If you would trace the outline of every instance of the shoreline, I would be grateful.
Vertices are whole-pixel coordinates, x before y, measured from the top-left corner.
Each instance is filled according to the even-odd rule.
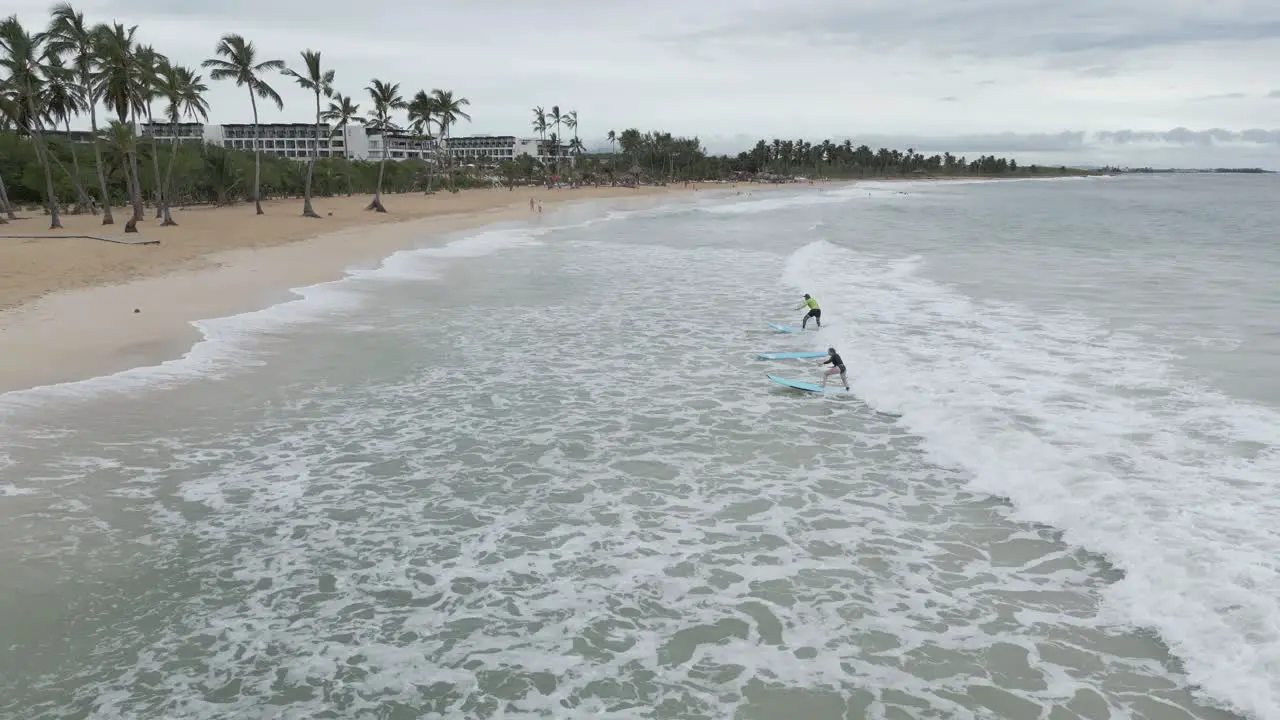
[[[250,235],[257,219],[250,206],[194,210],[177,215],[182,224],[201,212],[211,214],[183,237],[184,225],[172,229],[143,224],[141,238],[166,240],[180,246],[159,257],[144,258],[156,245],[126,245],[90,240],[39,239],[28,243],[75,243],[70,246],[24,248],[38,261],[40,250],[48,250],[53,265],[98,260],[113,253],[131,262],[104,263],[104,272],[69,273],[63,284],[0,309],[0,340],[7,360],[0,365],[0,394],[92,379],[182,358],[205,337],[193,323],[256,311],[298,298],[295,289],[343,279],[358,267],[378,264],[396,252],[442,246],[451,234],[495,224],[525,221],[535,224],[544,213],[587,202],[660,203],[709,191],[714,197],[737,192],[786,189],[821,191],[847,182],[805,184],[757,185],[712,184],[618,188],[471,190],[448,196],[385,195],[390,210],[412,204],[406,213],[350,215],[348,222],[316,229],[317,220],[300,217],[301,200],[264,203],[279,233]],[[85,234],[69,222],[62,232],[41,228],[43,236]],[[217,242],[240,230],[234,247],[219,248]],[[337,199],[347,204],[367,203],[367,199],[359,196]],[[322,215],[334,198],[316,202]],[[77,216],[81,223],[99,221],[94,216]],[[12,273],[5,288],[14,297]],[[179,244],[194,237],[186,249]],[[529,198],[537,198],[531,212]]]

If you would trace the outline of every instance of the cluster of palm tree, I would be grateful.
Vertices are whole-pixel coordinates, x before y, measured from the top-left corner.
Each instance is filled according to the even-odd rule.
[[[47,27],[35,33],[25,29],[15,14],[0,22],[0,224],[15,217],[6,179],[16,181],[21,199],[37,198],[47,207],[53,229],[61,227],[59,197],[73,197],[71,213],[101,213],[103,225],[113,224],[113,199],[127,201],[126,232],[136,232],[149,202],[162,226],[175,224],[170,210],[176,201],[253,199],[256,214],[263,214],[264,186],[279,194],[302,195],[304,217],[319,217],[312,204],[314,193],[373,191],[368,209],[385,213],[382,197],[385,182],[398,191],[435,187],[437,171],[443,168],[448,189],[495,181],[482,159],[474,164],[476,176],[456,172],[447,146],[453,129],[469,117],[469,101],[447,90],[419,91],[406,101],[399,84],[374,78],[365,89],[372,107],[364,116],[354,99],[337,91],[334,70],[324,66],[320,51],[305,49],[292,67],[279,59],[261,58],[255,45],[236,33],[222,36],[201,66],[213,82],[230,81],[247,91],[253,116],[252,153],[179,138],[180,123],[208,121],[207,85],[197,69],[180,66],[138,38],[137,27],[116,23],[93,24],[65,1],[53,8]],[[497,163],[496,172],[511,187],[518,181],[610,184],[771,176],[856,177],[913,174],[1034,174],[1078,172],[1062,168],[1020,167],[1015,161],[986,155],[972,161],[946,153],[930,155],[827,141],[760,140],[752,149],[733,156],[710,156],[696,137],[677,137],[666,131],[608,130],[609,154],[588,154],[579,135],[578,112],[533,107],[533,125],[549,164],[527,155]],[[315,144],[303,165],[289,159],[261,156],[259,102],[283,108],[283,100],[270,81],[280,73],[314,96]],[[375,164],[321,152],[327,122],[330,140],[354,123],[383,133],[383,150]],[[422,149],[434,148],[434,161],[413,160],[387,165],[391,133],[407,135]],[[89,129],[88,148],[73,139],[72,120],[87,116]],[[169,143],[157,142],[158,129],[168,124]],[[251,156],[252,187],[241,184]],[[558,159],[568,153],[574,162],[563,168]],[[91,176],[82,173],[82,162],[94,166]],[[562,131],[572,131],[572,141],[564,144]],[[402,111],[408,120],[402,128],[397,119]],[[624,172],[617,172],[620,149]]]
[[[874,151],[868,145],[854,146],[851,140],[814,143],[804,140],[759,140],[751,149],[732,156],[714,156],[707,153],[697,137],[676,137],[664,131],[642,132],[634,127],[618,132],[610,129],[606,137],[611,146],[607,174],[616,173],[618,153],[620,149],[625,175],[635,182],[646,181],[746,178],[779,180],[801,176],[837,178],[928,176],[1050,175],[1082,174],[1086,171],[1062,167],[1021,166],[1013,159],[984,155],[972,160],[948,152],[926,156],[912,148],[902,151],[884,148]]]
[[[586,149],[578,134],[579,123],[577,110],[571,110],[564,114],[558,105],[553,105],[549,112],[543,106],[537,106],[532,109],[533,115],[532,129],[539,134],[540,143],[548,148],[547,155],[552,156],[553,172],[557,164],[556,159],[564,149],[572,156],[579,157],[585,154]],[[561,125],[573,132],[573,138],[567,145],[562,142]],[[549,147],[546,145],[548,130],[551,130]]]
[[[131,210],[124,231],[135,232],[145,213],[141,159],[149,158],[150,196],[162,225],[175,225],[170,210],[176,193],[174,171],[181,152],[178,124],[183,121],[207,121],[209,106],[203,96],[209,88],[195,69],[181,66],[137,38],[137,27],[114,23],[93,24],[66,2],[54,6],[47,29],[31,33],[14,14],[0,23],[0,131],[11,130],[30,142],[43,177],[43,200],[55,229],[62,226],[54,175],[66,175],[75,197],[72,213],[101,211],[103,225],[114,224],[109,176],[119,174]],[[271,74],[282,73],[315,96],[316,143],[306,162],[302,213],[308,217],[319,217],[312,204],[313,184],[326,120],[334,125],[329,139],[353,122],[385,131],[401,130],[391,118],[397,110],[408,110],[410,129],[425,140],[439,138],[443,150],[452,126],[471,117],[463,110],[470,102],[448,90],[420,91],[409,104],[401,97],[398,84],[374,79],[366,89],[373,107],[367,118],[359,115],[359,105],[335,90],[335,70],[324,68],[320,51],[303,50],[298,65],[289,68],[283,60],[261,58],[255,45],[238,34],[226,34],[217,41],[213,57],[201,63],[212,81],[230,81],[248,91],[253,117],[253,181],[251,194],[257,214],[263,214],[262,169],[258,105],[261,100],[283,110],[283,100],[270,82]],[[49,136],[64,128],[68,145],[72,144],[71,120],[87,114],[97,188],[87,189],[80,168],[80,156],[73,146],[69,153],[55,151]],[[203,158],[218,174],[216,165],[233,174],[235,167],[228,153],[208,150]],[[386,212],[381,199],[385,160],[390,150],[383,148],[371,210]],[[171,129],[167,152],[161,153],[156,139],[156,110]],[[0,223],[16,217],[0,172]],[[223,198],[239,179],[224,177],[216,191]],[[99,108],[110,113],[106,127],[99,127]],[[71,169],[61,161],[69,155]],[[144,121],[147,133],[137,131]]]
[[[837,144],[827,139],[817,144],[802,140],[781,140],[776,138],[771,141],[759,140],[751,150],[741,153],[738,157],[749,172],[769,172],[784,175],[796,172],[854,173],[865,175],[898,175],[917,174],[940,175],[998,175],[1020,172],[1017,160],[985,155],[971,161],[948,152],[926,156],[912,148],[902,151],[884,148],[873,151],[866,145],[854,146],[850,139]],[[1028,165],[1027,174],[1041,174],[1041,168]],[[1065,168],[1052,169],[1059,174],[1066,172]]]

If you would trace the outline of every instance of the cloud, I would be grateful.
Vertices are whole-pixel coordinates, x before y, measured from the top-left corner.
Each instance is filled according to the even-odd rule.
[[[1273,90],[1267,94],[1268,98],[1276,99],[1280,99],[1280,89],[1276,89],[1278,90]]]
[[[404,94],[444,87],[471,100],[472,121],[454,129],[456,133],[530,134],[533,105],[579,111],[581,135],[590,146],[601,142],[608,131],[635,127],[698,136],[986,138],[999,147],[1053,142],[1065,128],[1076,128],[1093,142],[1093,133],[1114,128],[1256,128],[1275,124],[1274,67],[1280,66],[1280,3],[1269,0],[1206,3],[1187,0],[965,0],[650,0],[637,4],[576,0],[442,2],[431,0],[397,6],[393,12],[364,13],[339,0],[224,0],[206,4],[179,0],[84,0],[77,5],[93,21],[115,20],[139,26],[139,37],[184,65],[199,67],[223,32],[236,31],[255,43],[261,56],[297,64],[299,50],[317,48],[337,74],[337,89],[369,108],[365,88],[373,77],[399,83]],[[263,121],[307,121],[313,113],[311,97],[285,77],[268,78],[285,99],[286,109],[261,108]],[[208,83],[213,122],[243,122],[249,115],[247,97],[231,83]],[[46,24],[49,0],[12,0],[5,6],[35,30]]]
[[[943,53],[979,57],[1039,57],[1058,54],[1119,53],[1208,42],[1245,42],[1280,39],[1280,7],[1270,0],[1240,0],[1230,3],[1157,2],[1153,0],[1076,0],[1070,3],[1018,0],[971,0],[961,3],[932,0],[864,0],[855,4],[838,0],[795,0],[785,3],[769,3],[713,30],[691,33],[692,37],[707,39],[751,38],[796,32],[815,42],[864,45],[881,48],[923,43]]]

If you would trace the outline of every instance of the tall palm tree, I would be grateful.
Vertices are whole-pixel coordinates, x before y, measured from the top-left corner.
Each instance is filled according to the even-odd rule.
[[[344,134],[344,148],[343,155],[345,159],[350,157],[345,138],[345,129],[349,123],[363,124],[364,120],[359,114],[359,105],[352,102],[352,97],[335,92],[328,108],[322,115],[322,119],[331,124],[330,140],[340,132]]]
[[[72,85],[73,75],[56,52],[52,52],[46,43],[43,61],[45,84],[41,94],[42,114],[50,123],[51,131],[56,132],[60,123],[65,129],[67,144],[72,156],[73,170],[66,168],[54,152],[50,152],[50,157],[71,181],[76,197],[76,204],[73,208],[72,215],[92,209],[92,203],[83,185],[76,149],[72,139],[70,121],[84,109]]]
[[[94,54],[97,59],[97,66],[93,76],[93,82],[105,107],[115,113],[120,124],[128,125],[136,121],[145,108],[145,88],[142,72],[137,62],[136,26],[126,27],[119,23],[96,26],[94,30]],[[123,137],[113,130],[112,136],[123,155],[126,180],[133,211],[131,219],[125,225],[125,233],[137,232],[137,224],[144,216],[138,164],[136,140],[121,144]]]
[[[564,117],[563,122],[567,128],[573,131],[574,138],[578,137],[577,129],[578,127],[578,114],[576,110],[572,110]]]
[[[451,168],[453,164],[452,159],[447,150],[447,141],[449,134],[449,129],[461,119],[471,121],[470,115],[462,109],[470,104],[466,97],[454,98],[453,92],[448,90],[434,89],[431,96],[434,102],[437,121],[440,127],[440,140],[447,160]],[[450,185],[452,188],[452,171],[450,177]]]
[[[367,209],[385,213],[386,209],[381,201],[381,192],[386,158],[391,153],[387,135],[395,127],[391,120],[391,113],[395,110],[406,108],[406,104],[400,95],[398,83],[388,83],[374,78],[366,89],[372,100],[374,108],[369,124],[382,130],[382,149],[375,195]]]
[[[260,149],[259,120],[256,100],[260,98],[274,102],[278,109],[283,109],[283,102],[278,93],[261,78],[267,71],[283,71],[286,65],[280,60],[267,60],[258,62],[255,45],[237,34],[225,34],[215,48],[216,57],[203,61],[202,66],[210,69],[211,80],[233,79],[237,87],[248,87],[253,115],[254,135],[253,140],[255,164],[253,193],[257,215],[264,214],[261,204],[260,181]]]
[[[434,138],[432,125],[438,122],[437,111],[437,104],[435,98],[424,90],[419,90],[407,105],[407,113],[410,130],[419,137],[419,142],[426,140],[429,144]],[[428,165],[427,193],[431,192],[434,187],[434,176],[435,166],[440,160],[438,153],[436,159]]]
[[[545,110],[540,105],[532,109],[534,114],[533,127],[534,131],[538,133],[540,141],[545,141],[545,135],[548,128],[547,116]]]
[[[0,80],[0,130],[7,130],[15,124],[15,119],[19,114],[16,100],[7,84],[7,80]],[[0,172],[0,210],[5,214],[0,217],[0,224],[7,224],[9,220],[17,219],[12,205],[9,201],[6,187],[3,181],[3,174]]]
[[[578,154],[577,149],[583,147],[578,137],[578,114],[576,110],[572,110],[564,117],[563,121],[566,127],[573,132],[573,138],[569,144],[571,153],[576,156]]]
[[[159,168],[158,147],[155,135],[155,126],[153,112],[153,101],[160,96],[159,89],[163,68],[168,62],[167,58],[148,45],[142,45],[135,51],[140,74],[141,91],[148,126],[150,132],[145,134],[151,149],[150,153],[153,167],[153,191],[155,195],[156,220],[162,218],[161,176]]]
[[[111,208],[111,201],[100,146],[96,111],[100,94],[92,80],[97,61],[94,29],[85,22],[84,15],[78,12],[69,4],[64,2],[54,6],[50,25],[46,33],[47,42],[50,51],[64,57],[68,56],[74,73],[74,88],[82,107],[88,110],[98,184],[103,215],[102,225],[114,224]]]
[[[616,131],[611,129],[607,134],[607,139],[611,146],[611,172],[616,171],[616,144],[618,137]]]
[[[43,84],[41,60],[42,36],[28,33],[15,14],[0,22],[0,69],[6,70],[8,91],[14,97],[10,102],[11,110],[21,116],[25,114],[26,128],[19,122],[15,122],[20,132],[26,130],[31,136],[39,164],[43,166],[46,184],[46,198],[51,217],[50,229],[62,229],[58,205],[53,186],[52,164],[48,159],[48,148],[42,133],[36,101]]]
[[[560,134],[560,127],[564,119],[557,104],[551,108],[549,120],[554,128],[553,136],[553,150],[552,154],[553,158],[559,156]],[[553,159],[553,163],[557,162]]]
[[[321,96],[328,97],[333,95],[334,70],[321,71],[321,52],[308,49],[301,52],[303,63],[303,73],[289,68],[283,72],[296,80],[301,87],[314,93],[316,117],[315,125],[316,135],[315,148],[309,159],[305,183],[303,217],[320,218],[314,210],[312,204],[312,181],[322,139],[321,120]]]
[[[548,128],[547,115],[542,106],[536,106],[533,110],[534,115],[533,126],[534,131],[539,134],[538,153],[539,164],[542,168],[545,177],[546,167],[542,163],[542,153],[544,148],[546,137],[546,132]]]
[[[158,89],[160,96],[168,102],[165,113],[171,127],[172,146],[163,180],[162,205],[162,226],[177,225],[170,214],[173,196],[172,174],[180,143],[177,125],[183,115],[193,120],[207,120],[209,107],[202,95],[208,90],[201,77],[188,68],[167,63],[161,69]]]

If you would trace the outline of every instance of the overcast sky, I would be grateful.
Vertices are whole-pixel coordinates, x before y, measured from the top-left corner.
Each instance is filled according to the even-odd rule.
[[[609,129],[654,128],[700,136],[714,151],[738,150],[752,137],[829,138],[939,150],[1012,153],[1039,161],[1259,165],[1280,166],[1280,0],[642,0],[486,0],[383,3],[324,0],[90,0],[74,4],[92,20],[139,24],[139,37],[179,63],[198,66],[224,32],[238,32],[257,44],[262,56],[296,65],[300,49],[317,48],[337,74],[337,87],[370,108],[364,89],[372,77],[400,83],[403,95],[440,86],[470,99],[473,120],[454,133],[531,134],[531,107],[577,109],[587,146],[597,145]],[[264,109],[261,120],[307,122],[313,115],[313,100],[283,76],[271,80],[286,102],[285,110]],[[247,94],[228,83],[211,83],[212,122],[243,122],[250,119]],[[7,0],[25,23],[43,28],[51,2]]]

